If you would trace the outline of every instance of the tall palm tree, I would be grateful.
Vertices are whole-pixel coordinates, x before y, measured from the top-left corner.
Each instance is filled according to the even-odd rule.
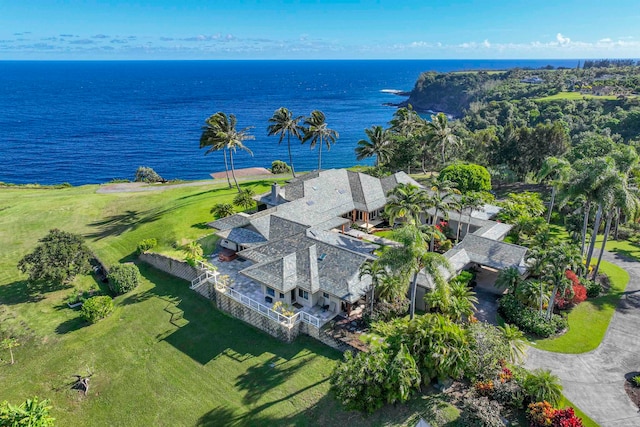
[[[406,137],[413,137],[415,134],[420,132],[422,128],[424,128],[425,124],[424,120],[415,112],[411,106],[407,107],[403,107],[396,110],[390,123],[390,131],[396,134]]]
[[[555,157],[547,157],[545,160],[540,171],[538,172],[537,177],[539,181],[549,181],[552,187],[552,193],[546,221],[549,223],[553,209],[558,188],[565,184],[571,175],[571,165],[567,160]]]
[[[244,141],[252,140],[256,138],[249,134],[249,127],[239,130],[236,129],[237,120],[234,114],[227,115],[223,112],[217,112],[206,120],[207,125],[203,130],[203,134],[200,140],[200,148],[210,147],[205,154],[222,149],[226,149],[229,153],[230,163],[232,175],[236,187],[239,193],[241,190],[235,176],[233,154],[239,149],[245,151],[251,155],[253,155],[252,151],[244,145]]]
[[[282,107],[275,111],[272,117],[268,120],[271,124],[267,127],[268,136],[279,135],[279,145],[283,140],[285,135],[287,136],[289,163],[291,167],[293,177],[296,178],[295,170],[292,158],[290,139],[292,135],[299,140],[301,140],[303,135],[304,130],[303,126],[299,124],[303,117],[304,116],[298,116],[294,117],[291,111],[284,107]]]
[[[360,266],[359,273],[359,278],[363,279],[362,278],[367,275],[371,277],[371,288],[370,311],[373,315],[375,293],[376,289],[377,289],[382,281],[384,281],[387,274],[385,267],[375,260],[371,262],[366,262]]]
[[[396,247],[392,247],[385,251],[379,259],[381,264],[387,267],[396,274],[411,274],[412,276],[410,291],[410,319],[413,319],[415,315],[415,305],[418,274],[424,269],[425,273],[431,277],[437,287],[445,281],[441,270],[447,270],[451,271],[451,267],[448,261],[443,255],[428,251],[427,242],[419,227],[412,223],[408,223],[393,233],[394,240],[398,241],[401,245]]]
[[[427,123],[427,143],[433,147],[440,150],[443,164],[446,164],[446,150],[456,147],[459,144],[457,136],[453,132],[451,128],[448,124],[447,116],[443,113],[439,113],[436,115],[431,115],[431,122]]]
[[[312,150],[317,144],[319,145],[318,166],[318,171],[321,171],[322,147],[325,142],[327,146],[327,150],[330,150],[332,144],[334,144],[339,137],[338,132],[329,128],[328,127],[324,113],[318,110],[314,110],[309,117],[305,118],[304,123],[305,126],[302,141],[303,145],[306,141],[310,141],[310,146]]]
[[[392,227],[397,219],[401,218],[410,223],[417,225],[421,222],[420,217],[421,213],[425,211],[429,204],[429,195],[422,189],[412,184],[399,183],[395,188],[388,192],[387,196],[390,200],[385,207],[385,214],[389,217],[389,222]]]
[[[612,185],[607,187],[608,191],[604,200],[603,199],[606,223],[603,240],[597,263],[593,273],[592,279],[596,278],[611,229],[612,218],[616,217],[622,212],[628,217],[635,218],[640,208],[640,201],[636,193],[630,189],[627,182],[627,178],[624,174],[619,172],[617,175],[617,179]]]
[[[221,142],[217,136],[218,129],[214,114],[205,120],[205,126],[202,127],[202,133],[200,139],[200,148],[209,147],[209,148],[205,153],[205,156],[213,152],[222,150],[226,176],[229,188],[232,188],[229,172],[227,156],[227,150],[225,145],[220,143]]]
[[[473,211],[484,210],[484,206],[485,204],[483,199],[480,194],[476,192],[472,192],[465,195],[464,201],[465,207],[469,209],[469,213],[468,215],[469,219],[467,223],[466,231],[465,235],[469,234]]]
[[[567,242],[563,242],[547,251],[547,261],[543,274],[542,279],[553,288],[546,314],[547,319],[551,319],[556,296],[559,292],[562,294],[573,284],[567,278],[565,274],[566,270],[575,270],[581,263],[582,257],[577,248],[573,245]]]
[[[435,208],[432,224],[437,225],[439,212],[442,211],[444,220],[448,220],[449,218],[448,210],[457,210],[459,207],[459,202],[456,196],[461,194],[455,187],[455,183],[448,181],[433,180],[430,189],[432,193],[429,198],[429,207]],[[432,251],[434,248],[434,240],[433,237],[430,243]]]
[[[357,160],[362,160],[376,155],[376,159],[375,166],[377,167],[387,162],[392,153],[392,140],[390,136],[390,132],[381,126],[373,126],[370,128],[364,130],[369,140],[362,139],[358,141],[358,145],[355,149]]]

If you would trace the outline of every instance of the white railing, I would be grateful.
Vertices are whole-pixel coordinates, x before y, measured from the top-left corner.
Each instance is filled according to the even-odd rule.
[[[290,328],[301,321],[320,328],[320,319],[307,313],[301,311],[291,316],[286,316],[257,301],[256,301],[232,288],[220,284],[215,288],[219,291],[223,292],[236,301],[271,319],[280,323]]]
[[[203,273],[195,279],[191,281],[191,287],[189,288],[194,289],[202,284],[206,282],[211,282],[211,279],[213,279],[214,284],[217,283],[217,277],[219,273],[215,271],[205,270],[205,272]]]

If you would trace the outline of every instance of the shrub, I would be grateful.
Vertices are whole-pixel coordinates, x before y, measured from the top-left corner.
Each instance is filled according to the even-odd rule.
[[[381,300],[377,301],[374,305],[374,313],[370,315],[368,310],[364,317],[365,322],[370,323],[381,321],[388,321],[392,319],[404,316],[407,314],[409,307],[409,300],[404,297],[396,297],[393,301],[389,302]]]
[[[546,401],[556,406],[560,401],[562,397],[562,387],[560,383],[559,378],[548,370],[537,369],[528,373],[523,382],[522,386],[532,402],[539,402]]]
[[[161,182],[166,181],[150,167],[141,166],[136,170],[135,177],[135,182],[143,182],[150,183]]]
[[[569,407],[565,409],[556,409],[553,416],[552,421],[552,427],[584,427],[581,419],[575,416],[574,409],[571,407]]]
[[[527,418],[529,419],[531,427],[546,427],[551,426],[555,410],[549,402],[545,401],[542,401],[529,404],[527,410]]]
[[[509,346],[498,328],[487,323],[482,322],[478,322],[470,325],[468,329],[470,334],[470,340],[469,347],[471,348],[469,359],[465,368],[465,376],[473,381],[486,381],[494,379],[501,369],[501,361],[509,357]]]
[[[86,300],[83,305],[81,311],[81,316],[91,323],[95,323],[111,314],[114,308],[112,297],[106,296],[95,296],[97,297],[92,297]]]
[[[632,385],[634,385],[636,387],[640,387],[640,375],[637,375],[633,377],[632,376],[631,381]]]
[[[49,405],[49,400],[45,400],[39,401],[37,396],[32,399],[28,399],[18,406],[11,405],[6,401],[0,402],[0,426],[20,426],[49,427],[54,426],[55,419],[49,415],[49,410],[53,407]]]
[[[578,285],[574,285],[572,286],[574,295],[571,301],[574,304],[578,304],[586,300],[587,298],[587,291],[585,287],[579,284]]]
[[[337,364],[331,376],[331,387],[337,399],[349,410],[355,410],[371,413],[383,406],[386,401],[386,389],[387,373],[386,368],[389,361],[388,355],[380,350],[369,353],[359,353],[355,356],[350,352],[346,352],[344,361]]]
[[[291,173],[291,167],[286,163],[280,160],[276,160],[272,162],[271,168],[271,172],[274,174],[280,174]]]
[[[463,164],[457,163],[445,167],[439,174],[438,179],[442,181],[451,181],[457,184],[456,187],[464,194],[469,192],[486,191],[491,191],[491,175],[485,167],[475,164]]]
[[[126,293],[134,289],[138,286],[140,279],[140,273],[138,267],[132,263],[128,263],[124,264],[118,264],[110,269],[108,276],[110,286],[113,292],[119,295]]]
[[[489,381],[480,381],[475,383],[474,386],[475,391],[481,396],[491,397],[493,393],[494,389],[494,384],[492,380],[487,380]]]
[[[473,273],[469,271],[463,270],[458,275],[454,277],[451,281],[455,281],[461,283],[465,285],[469,285],[469,284],[474,278],[474,273]]]
[[[522,408],[525,395],[520,385],[515,381],[508,381],[506,382],[499,382],[495,383],[493,393],[493,398],[501,404],[513,408]]]
[[[501,406],[497,401],[490,400],[486,397],[466,397],[463,402],[463,405],[458,424],[471,427],[504,427],[501,416]]]
[[[156,247],[158,243],[156,239],[154,238],[148,238],[150,239],[145,239],[138,242],[137,249],[137,253],[140,254],[145,252]]]
[[[594,298],[600,295],[601,294],[603,289],[601,284],[599,282],[592,280],[585,280],[584,285],[586,289],[586,293],[588,298]]]
[[[514,324],[526,333],[530,333],[542,337],[548,337],[564,329],[568,326],[567,320],[563,317],[553,314],[551,320],[547,320],[544,315],[535,309],[523,305],[514,295],[509,294],[502,297],[499,301],[499,312],[505,319],[509,323]]]

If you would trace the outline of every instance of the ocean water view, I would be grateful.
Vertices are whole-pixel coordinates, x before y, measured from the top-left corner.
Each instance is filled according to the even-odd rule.
[[[208,179],[210,173],[224,170],[222,154],[214,153],[207,156],[198,147],[201,128],[206,118],[218,111],[237,115],[239,128],[251,126],[256,139],[247,143],[255,155],[239,152],[235,158],[235,168],[259,166],[268,168],[275,159],[288,161],[286,140],[279,146],[277,137],[267,137],[268,120],[276,109],[285,106],[295,114],[307,116],[314,109],[322,110],[326,115],[329,127],[339,132],[340,137],[330,151],[323,150],[323,168],[345,167],[357,164],[354,152],[358,140],[365,137],[364,129],[373,125],[387,126],[396,108],[383,105],[404,100],[388,90],[411,90],[420,72],[433,70],[442,72],[475,69],[495,70],[515,67],[576,66],[577,60],[352,60],[265,61],[0,61],[0,181],[15,183],[36,183],[47,184],[67,182],[75,185],[106,182],[115,178],[133,178],[137,166],[150,166],[166,179]],[[311,170],[317,168],[317,149],[291,141],[296,171]]]

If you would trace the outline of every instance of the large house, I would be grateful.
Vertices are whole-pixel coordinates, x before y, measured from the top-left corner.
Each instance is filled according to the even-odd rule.
[[[258,212],[251,215],[241,213],[214,221],[208,225],[218,230],[221,246],[235,252],[242,259],[251,262],[238,273],[261,285],[265,303],[281,301],[287,304],[306,307],[321,306],[324,310],[334,313],[345,311],[365,295],[371,284],[370,276],[360,277],[360,265],[376,257],[372,254],[378,246],[345,234],[353,223],[368,229],[382,222],[381,214],[388,201],[387,193],[400,183],[420,184],[403,172],[379,179],[365,174],[339,169],[305,174],[292,180],[285,186],[272,185],[271,192],[258,198]],[[510,231],[511,226],[490,220],[500,209],[487,204],[484,210],[450,214],[450,226],[457,228],[457,218],[462,224],[462,241],[445,254],[457,272],[473,264],[499,269],[514,266],[524,271],[525,248],[499,241]],[[429,277],[421,273],[418,283],[421,287],[420,296],[432,285]],[[434,212],[427,212],[426,221],[435,221]]]

